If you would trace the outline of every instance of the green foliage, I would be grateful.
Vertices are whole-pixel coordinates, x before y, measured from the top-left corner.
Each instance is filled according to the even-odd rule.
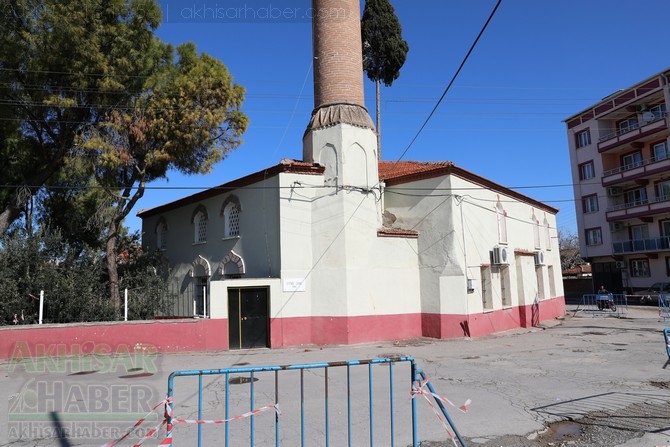
[[[85,137],[83,144],[88,156],[96,159],[98,170],[98,179],[103,186],[127,188],[138,182],[146,182],[165,177],[171,168],[186,174],[199,174],[206,173],[231,150],[237,147],[241,142],[240,138],[248,124],[248,119],[240,110],[244,96],[244,88],[232,83],[232,76],[221,62],[205,54],[198,55],[194,44],[184,44],[176,48],[177,62],[169,61],[146,81],[141,92],[132,98],[125,108],[111,110],[95,131]]]
[[[124,235],[123,221],[144,193],[147,182],[166,177],[170,169],[189,174],[206,173],[230,151],[237,147],[248,124],[248,118],[240,111],[245,90],[232,82],[232,77],[223,63],[205,54],[198,54],[194,44],[184,44],[175,48],[159,40],[154,33],[161,20],[161,10],[156,0],[12,0],[0,3],[0,105],[0,118],[11,117],[0,128],[0,162],[14,169],[0,171],[0,185],[10,185],[0,192],[0,234],[4,234],[23,213],[27,214],[31,197],[38,197],[38,217],[61,230],[64,238],[81,251],[84,246],[105,248],[111,301],[118,310],[120,281],[116,246],[118,237]]]
[[[37,195],[36,206],[36,215],[45,226],[58,229],[63,239],[67,241],[72,248],[82,250],[86,247],[93,250],[100,250],[104,249],[107,223],[111,215],[108,195],[92,181],[90,166],[81,158],[66,160],[65,169],[50,179],[47,183],[47,188]]]
[[[151,319],[158,315],[169,315],[172,310],[176,297],[168,288],[170,274],[167,260],[159,251],[147,252],[142,251],[138,233],[120,238],[118,246],[119,258],[119,283],[121,289],[128,289],[128,320],[140,320]]]
[[[0,119],[9,117],[10,129],[0,130],[0,161],[15,168],[0,170],[0,184],[7,185],[0,194],[0,233],[4,233],[20,215],[29,199],[53,176],[64,170],[68,159],[82,156],[75,142],[104,117],[106,109],[125,106],[130,97],[140,90],[148,75],[163,63],[163,54],[171,51],[169,46],[157,44],[153,33],[161,18],[161,11],[155,0],[14,0],[0,2],[0,91]],[[14,135],[10,140],[2,135]]]
[[[80,321],[101,321],[113,319],[114,315],[113,309],[104,297],[105,284],[104,277],[104,265],[101,260],[88,252],[76,253],[68,247],[59,234],[41,230],[34,236],[28,236],[21,231],[16,231],[3,237],[0,249],[0,324],[12,324],[15,313],[19,318],[23,314],[25,323],[35,323],[38,319],[40,290],[45,292],[45,300],[43,322],[48,323],[60,323]]]
[[[65,323],[91,321],[108,321],[120,318],[117,311],[107,297],[108,280],[104,259],[93,251],[70,245],[58,232],[43,230],[30,237],[22,231],[14,231],[5,235],[0,242],[0,325],[14,324],[15,315],[19,324],[38,323],[40,290],[45,292],[43,323]],[[124,238],[124,244],[134,250],[132,256],[126,256],[121,270],[123,275],[122,286],[130,289],[129,319],[150,319],[171,309],[174,298],[169,294],[166,279],[168,274],[165,261],[159,255],[141,253],[136,236]]]
[[[390,86],[400,76],[400,70],[404,64],[409,50],[409,45],[402,37],[402,27],[389,0],[366,0],[361,23],[361,32],[363,47],[363,67],[369,79],[376,82],[382,81],[386,86]]]

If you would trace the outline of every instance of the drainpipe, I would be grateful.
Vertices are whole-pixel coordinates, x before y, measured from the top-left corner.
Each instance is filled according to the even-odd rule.
[[[461,230],[462,236],[463,255],[465,272],[466,286],[466,319],[468,334],[468,336],[471,336],[469,322],[470,322],[469,305],[469,297],[467,292],[468,284],[468,272],[467,253],[465,235],[463,209],[462,205],[464,201],[464,196],[454,195],[456,202],[460,209]]]

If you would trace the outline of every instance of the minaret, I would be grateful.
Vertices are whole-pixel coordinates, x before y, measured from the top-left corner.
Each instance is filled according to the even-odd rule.
[[[303,160],[318,163],[324,166],[323,188],[313,189],[315,196],[311,204],[310,224],[311,230],[311,259],[316,263],[310,268],[309,281],[311,296],[310,308],[312,315],[324,317],[315,319],[311,329],[315,344],[327,339],[331,342],[346,343],[365,338],[366,328],[359,327],[354,323],[360,315],[372,315],[379,290],[387,290],[387,286],[378,282],[377,270],[384,257],[379,253],[388,253],[388,239],[378,237],[378,231],[381,226],[381,206],[378,173],[377,142],[373,123],[364,105],[363,78],[359,0],[313,0],[314,109],[303,139]]]
[[[345,186],[372,187],[378,183],[377,150],[374,125],[364,104],[362,53],[360,21],[360,0],[312,0],[313,16],[312,27],[314,78],[314,109],[303,140],[303,160],[323,164],[326,168],[326,178],[331,185]]]

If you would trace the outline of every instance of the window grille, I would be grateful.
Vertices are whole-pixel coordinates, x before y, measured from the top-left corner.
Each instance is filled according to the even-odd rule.
[[[195,242],[199,243],[202,242],[206,242],[207,238],[207,218],[203,212],[199,212],[194,220],[195,226]]]

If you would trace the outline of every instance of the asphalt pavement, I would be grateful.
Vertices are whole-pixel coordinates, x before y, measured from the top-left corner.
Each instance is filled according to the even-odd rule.
[[[151,427],[159,427],[157,434],[142,445],[157,445],[165,436],[165,427],[160,427],[169,374],[175,371],[275,365],[305,365],[391,357],[410,358],[422,369],[437,395],[454,404],[446,406],[458,436],[469,445],[502,445],[513,436],[534,439],[561,421],[588,421],[604,430],[619,430],[627,434],[619,443],[603,444],[609,446],[670,446],[670,362],[662,331],[669,326],[654,306],[632,306],[613,312],[589,312],[569,304],[566,316],[532,328],[515,330],[486,337],[443,340],[424,339],[400,340],[351,346],[305,346],[281,349],[261,349],[208,353],[154,354],[149,346],[130,353],[102,353],[98,356],[64,357],[51,350],[51,356],[37,360],[6,361],[0,365],[0,397],[9,404],[0,408],[0,446],[102,445],[123,436],[140,418],[148,419],[141,432],[131,435],[116,445],[132,445],[148,434]],[[174,404],[183,418],[211,420],[229,404],[229,416],[238,415],[235,404],[248,405],[248,396],[226,403],[226,385],[259,380],[251,402],[266,406],[254,416],[255,423],[245,416],[245,431],[251,423],[258,430],[296,409],[300,401],[307,401],[307,425],[316,424],[316,429],[307,428],[308,445],[330,445],[347,445],[347,425],[368,428],[365,437],[355,439],[353,445],[391,445],[385,441],[374,442],[396,422],[383,416],[390,404],[386,401],[374,403],[370,414],[356,413],[353,423],[345,418],[346,384],[337,383],[346,376],[333,371],[328,379],[325,393],[320,382],[323,371],[313,371],[305,391],[296,380],[282,387],[281,395],[274,389],[275,381],[247,374],[204,379],[203,388],[206,415],[197,415],[198,382],[179,382]],[[417,400],[420,440],[426,445],[453,445],[445,427],[424,399]],[[195,445],[198,427],[209,431],[208,424],[175,425],[182,438],[173,445]],[[250,445],[248,433],[239,435],[245,442],[238,443],[234,430],[228,435],[221,430],[211,437],[219,446],[230,435],[230,445]],[[411,427],[403,415],[394,430],[401,433],[395,445],[409,445]],[[291,428],[281,433],[282,445],[298,445],[299,428]],[[356,388],[354,405],[367,406],[368,390]],[[381,375],[375,383],[375,396],[388,396],[388,388]],[[270,445],[271,434],[259,434],[254,445]],[[405,365],[400,365],[392,381],[403,382]],[[353,381],[357,386],[374,373],[367,371]],[[579,446],[577,434],[570,431],[564,438]],[[559,437],[542,445],[566,445]],[[324,414],[323,400],[327,398],[332,412]],[[369,434],[373,415],[375,423],[375,436]],[[469,402],[466,413],[454,408]],[[328,430],[323,430],[323,419],[329,420]],[[276,399],[283,406],[271,407]],[[399,407],[412,399],[400,400]]]

